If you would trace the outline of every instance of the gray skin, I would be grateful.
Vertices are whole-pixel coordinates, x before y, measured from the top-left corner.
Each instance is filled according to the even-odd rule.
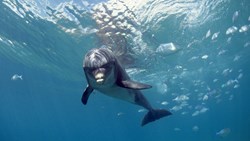
[[[157,110],[153,109],[151,105],[143,95],[140,90],[145,89],[151,88],[151,86],[143,83],[137,82],[131,80],[128,75],[125,71],[121,66],[118,60],[113,53],[109,49],[105,48],[100,48],[98,49],[93,49],[88,52],[85,56],[84,60],[83,67],[88,84],[83,94],[82,99],[82,104],[86,105],[89,97],[93,90],[96,90],[108,96],[126,101],[143,107],[149,111],[145,116],[143,120],[141,125],[143,126],[150,122],[154,121],[158,119],[172,114],[166,110]]]

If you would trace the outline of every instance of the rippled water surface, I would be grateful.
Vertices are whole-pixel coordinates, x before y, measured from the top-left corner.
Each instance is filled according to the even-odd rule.
[[[64,1],[43,0],[39,1],[25,0],[2,0],[0,4],[0,135],[0,141],[35,140],[121,140],[178,141],[182,140],[203,141],[216,141],[222,140],[233,141],[237,140],[246,141],[250,140],[249,130],[250,124],[249,96],[250,48],[250,38],[249,34],[250,22],[250,6],[247,0],[234,1],[229,0],[126,0],[86,1],[82,0]],[[105,96],[98,92],[92,94],[86,107],[81,102],[81,97],[87,83],[82,68],[82,59],[89,49],[103,46],[110,48],[117,56],[132,79],[152,85],[154,88],[142,91],[153,106],[170,110],[174,114],[154,122],[144,127],[140,126],[141,121],[146,112],[143,108]]]

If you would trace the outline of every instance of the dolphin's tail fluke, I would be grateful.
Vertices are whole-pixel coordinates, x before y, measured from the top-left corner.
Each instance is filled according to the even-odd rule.
[[[166,110],[160,109],[158,110],[151,110],[145,115],[143,120],[141,126],[143,126],[149,123],[159,119],[163,117],[171,115],[172,113]]]

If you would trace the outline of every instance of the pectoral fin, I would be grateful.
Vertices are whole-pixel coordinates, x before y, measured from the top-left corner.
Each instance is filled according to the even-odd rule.
[[[94,89],[90,86],[88,85],[84,92],[82,96],[82,99],[81,100],[84,105],[86,105],[89,97],[91,93],[92,93]]]
[[[131,89],[139,90],[151,88],[153,86],[145,84],[137,82],[130,80],[126,80],[124,81],[118,82],[118,85],[121,87]]]

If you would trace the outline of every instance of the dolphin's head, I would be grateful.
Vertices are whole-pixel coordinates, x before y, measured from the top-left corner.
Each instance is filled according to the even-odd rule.
[[[83,68],[87,79],[89,84],[90,85],[94,88],[106,87],[111,86],[116,82],[116,59],[114,55],[109,49],[105,48],[100,48],[98,49],[93,49],[88,52],[85,56],[83,64]]]

